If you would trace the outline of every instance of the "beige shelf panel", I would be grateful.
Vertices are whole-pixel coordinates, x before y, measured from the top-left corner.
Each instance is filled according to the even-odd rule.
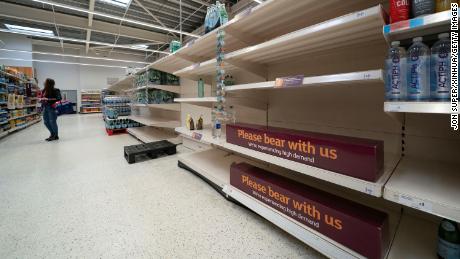
[[[147,67],[171,73],[179,70],[198,62],[202,62],[211,59],[215,57],[216,41],[217,30],[222,29],[226,32],[225,41],[225,50],[229,52],[264,42],[287,33],[294,31],[306,26],[317,23],[348,13],[375,5],[382,1],[376,0],[354,0],[353,3],[336,0],[291,0],[275,1],[271,0],[247,9],[236,16],[225,25],[189,42],[176,52],[160,59]]]
[[[305,77],[301,86],[289,87],[280,88],[275,86],[275,81],[271,81],[255,83],[243,84],[230,86],[226,86],[225,90],[228,92],[242,91],[249,90],[262,90],[285,89],[291,89],[304,87],[325,86],[355,85],[383,84],[382,70],[378,69],[379,70],[374,70],[346,73],[318,76],[309,77]]]
[[[313,55],[328,50],[342,48],[359,44],[371,43],[380,40],[384,40],[381,29],[385,23],[382,12],[382,7],[379,5],[374,7],[342,16],[292,32],[265,42],[229,53],[225,55],[225,69],[231,72],[237,68],[267,78],[267,66],[273,64],[291,59],[300,55],[309,54]],[[209,75],[214,72],[216,63],[215,58],[204,62],[197,63],[182,69],[175,72],[176,75],[193,79],[197,78],[204,75]]]
[[[121,79],[112,85],[111,84],[108,88],[109,90],[118,91],[133,87],[134,77],[134,75],[130,75]]]
[[[127,132],[141,141],[145,143],[153,142],[163,140],[167,140],[173,143],[177,144],[181,143],[181,141],[176,134],[172,133],[174,132],[167,131],[152,127],[145,126],[143,127],[139,127],[129,128],[128,127]]]
[[[387,259],[399,259],[403,258],[408,259],[437,259],[436,250],[437,252],[437,235],[438,225],[433,222],[426,220],[416,216],[412,216],[407,214],[403,214],[390,250]]]
[[[180,111],[180,104],[178,103],[167,103],[163,104],[131,104],[131,106],[136,107],[142,107],[160,109],[174,111]]]
[[[400,158],[389,154],[385,154],[385,159],[384,172],[380,178],[375,182],[371,182],[348,176],[327,170],[303,164],[253,150],[225,142],[225,135],[218,139],[213,139],[210,130],[196,131],[191,131],[183,127],[180,128],[176,128],[176,132],[207,144],[210,144],[219,147],[268,163],[319,179],[331,183],[354,190],[365,193],[372,196],[379,197],[383,196],[383,189],[384,185],[391,175],[399,159]],[[200,140],[193,132],[197,132],[202,135]]]
[[[138,122],[145,125],[146,126],[160,127],[167,128],[175,128],[180,126],[180,121],[173,120],[162,118],[151,118],[143,116],[128,116],[128,118]]]
[[[395,171],[385,186],[384,193],[384,198],[391,201],[401,204],[438,216],[451,219],[460,223],[460,183],[459,164],[448,163],[439,161],[432,161],[421,159],[412,159],[405,156],[400,162]]]
[[[450,106],[450,102],[384,102],[384,112],[393,112],[416,113],[427,113],[446,114],[455,113],[451,111]]]

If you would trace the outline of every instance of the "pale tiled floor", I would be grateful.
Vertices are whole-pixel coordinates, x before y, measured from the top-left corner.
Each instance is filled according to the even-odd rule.
[[[61,141],[48,143],[44,141],[48,134],[42,123],[36,125],[0,140],[0,258],[219,258],[323,258],[319,254],[257,215],[226,200],[204,182],[192,174],[177,167],[176,155],[129,165],[123,157],[123,146],[138,143],[133,137],[126,135],[108,137],[105,133],[100,115],[72,115],[59,118]],[[183,147],[179,146],[179,152],[188,152]]]

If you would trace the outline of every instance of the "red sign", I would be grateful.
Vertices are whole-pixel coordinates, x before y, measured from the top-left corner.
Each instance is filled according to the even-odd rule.
[[[362,205],[314,188],[299,183],[245,163],[231,165],[230,184],[265,204],[295,220],[303,225],[320,233],[368,258],[376,259],[384,257],[389,238],[388,217],[386,213]]]
[[[375,182],[379,178],[383,171],[383,141],[318,133],[246,124],[227,124],[226,131],[226,138],[227,142],[264,153],[305,164],[365,180]]]

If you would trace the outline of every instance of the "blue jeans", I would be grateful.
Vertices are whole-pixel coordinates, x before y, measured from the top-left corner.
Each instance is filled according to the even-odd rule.
[[[45,105],[44,108],[43,115],[44,123],[47,128],[50,132],[51,136],[58,136],[57,116],[57,114],[56,109],[53,108],[49,105]]]

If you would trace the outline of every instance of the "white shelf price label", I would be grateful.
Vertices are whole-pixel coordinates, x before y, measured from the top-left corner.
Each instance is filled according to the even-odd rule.
[[[201,140],[203,136],[204,135],[196,132],[193,132],[192,134],[192,138],[197,140]]]
[[[363,76],[364,79],[370,79],[371,78],[371,74],[367,73],[366,72]]]
[[[432,211],[432,203],[413,197],[406,195],[400,194],[399,197],[399,203],[416,209],[431,213]]]
[[[356,13],[356,17],[358,18],[363,17],[367,14],[366,13],[365,11],[360,11]]]

